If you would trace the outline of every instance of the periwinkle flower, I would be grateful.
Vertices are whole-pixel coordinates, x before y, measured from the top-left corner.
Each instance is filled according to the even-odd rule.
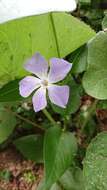
[[[20,95],[24,97],[28,97],[35,89],[36,91],[33,96],[32,101],[33,101],[33,105],[35,112],[37,112],[45,108],[47,105],[46,93],[48,92],[48,94],[50,101],[54,104],[59,106],[63,108],[65,108],[68,102],[69,96],[69,86],[65,85],[61,86],[54,84],[62,80],[66,77],[72,66],[72,64],[68,62],[63,59],[55,58],[51,58],[48,65],[48,63],[44,57],[43,57],[38,53],[36,53],[32,58],[28,60],[24,67],[25,67],[26,70],[34,74],[36,76],[28,76],[21,80],[19,84]]]

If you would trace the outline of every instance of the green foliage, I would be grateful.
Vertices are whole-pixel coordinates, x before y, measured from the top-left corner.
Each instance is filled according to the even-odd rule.
[[[1,170],[0,173],[0,180],[10,181],[11,177],[11,172],[8,170]]]
[[[107,132],[102,132],[92,141],[87,150],[86,157],[84,161],[84,176],[85,186],[85,190],[106,190],[107,188]]]
[[[71,168],[65,172],[63,176],[59,179],[59,181],[61,185],[64,189],[65,190],[79,190],[77,189],[81,190],[85,190],[84,189],[83,174],[81,169],[77,167],[72,168],[74,167]]]
[[[86,70],[87,64],[87,52],[88,54],[87,50],[87,46],[85,46],[87,45],[83,46],[78,49],[71,54],[69,58],[69,61],[73,63],[72,73],[74,74],[79,73],[81,73]]]
[[[99,101],[97,107],[99,109],[107,109],[107,100],[102,100],[104,101]]]
[[[43,137],[39,135],[27,135],[29,136],[25,136],[18,139],[14,141],[14,143],[16,147],[24,156],[24,157],[28,159],[36,162],[37,163],[42,163],[43,161]]]
[[[56,127],[54,127],[49,129],[48,129],[45,135],[44,146],[44,156],[45,174],[45,189],[47,189],[47,190],[60,178],[73,162],[74,161],[74,157],[77,151],[77,145],[76,140],[73,134],[69,132],[62,132],[60,128]]]
[[[65,13],[48,13],[50,14],[45,14],[38,16],[29,17],[17,20],[7,23],[0,25],[0,77],[0,81],[1,85],[16,78],[20,78],[27,74],[24,70],[23,67],[23,63],[29,57],[36,52],[39,52],[47,58],[53,57],[58,57],[60,53],[60,57],[64,57],[75,50],[79,47],[85,43],[92,37],[95,35],[94,31],[88,26],[82,22],[70,15]]]
[[[83,84],[84,88],[88,94],[98,99],[107,99],[107,36],[106,32],[99,32],[88,44],[88,68],[84,76],[83,80]]]
[[[79,0],[79,3],[82,5],[87,5],[91,4],[91,0]]]
[[[61,190],[63,189],[59,186],[61,185],[58,185],[57,183],[53,185],[50,190]]]
[[[57,183],[53,184],[51,188],[49,189],[52,190],[79,190],[77,189],[82,190],[84,190],[84,186],[83,173],[81,169],[77,167],[72,166],[72,167],[67,170],[59,179]],[[44,181],[45,180],[41,181],[38,187],[38,190],[43,190],[45,189],[44,185]]]
[[[5,102],[20,101],[24,99],[19,95],[19,80],[15,80],[11,82],[10,82],[7,84],[3,86],[4,87],[0,89],[0,102]]]
[[[103,29],[107,29],[107,12],[102,22],[102,27]]]
[[[14,115],[10,112],[7,111],[4,106],[1,105],[0,108],[0,144],[4,142],[12,133],[16,125],[16,119]]]
[[[24,180],[28,183],[34,183],[36,179],[35,175],[30,171],[29,172],[25,172],[23,175]]]

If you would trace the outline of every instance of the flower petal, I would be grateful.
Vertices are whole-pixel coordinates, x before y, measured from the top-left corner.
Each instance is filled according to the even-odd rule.
[[[24,66],[26,70],[36,75],[40,78],[46,77],[47,76],[48,66],[48,62],[44,59],[46,58],[42,57],[39,53],[36,53],[32,58],[28,60],[26,64]]]
[[[19,86],[20,95],[24,97],[28,97],[33,91],[39,87],[40,87],[40,84],[41,80],[35,77],[31,76],[28,76],[26,77],[20,81]]]
[[[41,88],[38,89],[35,93],[33,97],[33,105],[35,112],[37,112],[43,109],[47,106],[46,93],[46,89],[45,89],[41,87]]]
[[[52,85],[48,87],[48,91],[49,97],[52,103],[53,103],[63,108],[65,108],[67,103],[68,103],[69,95],[69,86],[65,85],[65,86]]]
[[[52,58],[50,61],[50,69],[49,76],[49,80],[51,83],[55,83],[64,79],[70,70],[72,66],[72,64],[68,62],[63,59],[56,58]]]

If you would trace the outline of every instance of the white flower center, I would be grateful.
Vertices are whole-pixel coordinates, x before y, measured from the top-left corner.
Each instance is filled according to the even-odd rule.
[[[47,88],[49,83],[48,84],[48,80],[45,79],[41,81],[41,83],[42,87]]]

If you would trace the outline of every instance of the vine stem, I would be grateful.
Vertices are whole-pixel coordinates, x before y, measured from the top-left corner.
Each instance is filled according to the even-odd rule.
[[[88,122],[93,114],[93,113],[95,110],[97,104],[99,100],[95,100],[90,109],[88,113],[88,115],[85,120],[82,126],[81,132],[82,131],[83,131]]]
[[[42,131],[46,130],[39,125],[32,121],[28,119],[23,117],[23,116],[20,115],[8,108],[4,108],[9,112],[10,112],[14,115],[21,120],[25,121],[25,122],[30,124],[35,127],[42,130]]]
[[[52,124],[52,125],[57,126],[57,123],[56,122],[51,115],[46,109],[43,109],[42,111],[44,114]]]

